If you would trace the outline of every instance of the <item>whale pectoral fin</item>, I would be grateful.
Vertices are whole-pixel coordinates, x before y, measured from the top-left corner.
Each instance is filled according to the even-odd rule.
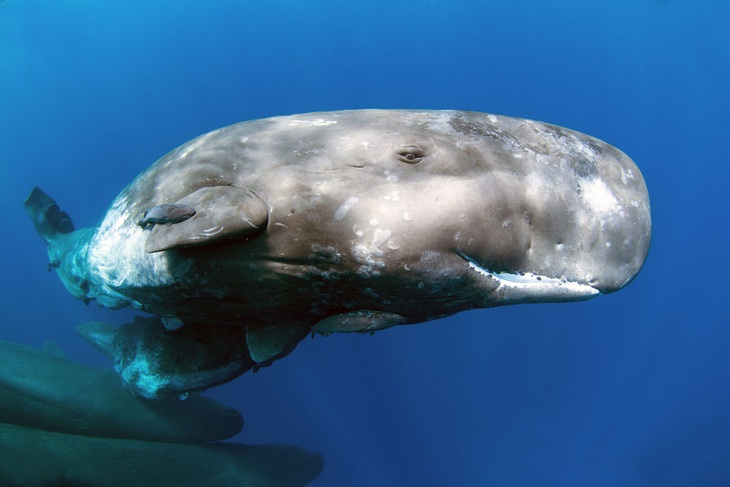
[[[257,364],[264,365],[270,364],[273,360],[281,358],[289,354],[296,346],[309,332],[309,327],[287,324],[285,325],[275,325],[249,326],[246,335],[246,339],[250,356]]]
[[[264,231],[268,222],[268,205],[254,192],[232,186],[215,186],[202,188],[176,202],[175,205],[187,205],[195,210],[195,215],[179,223],[154,225],[146,241],[145,250],[150,253],[179,248],[206,245],[232,240],[253,238]]]
[[[117,352],[115,342],[116,328],[109,324],[101,322],[88,322],[76,326],[76,332],[96,349],[111,358],[116,358]]]
[[[345,332],[370,333],[404,323],[408,320],[399,314],[380,311],[362,310],[358,310],[327,317],[316,324],[311,330],[324,336],[337,332]]]

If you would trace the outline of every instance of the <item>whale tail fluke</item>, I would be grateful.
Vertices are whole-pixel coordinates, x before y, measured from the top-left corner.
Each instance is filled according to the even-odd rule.
[[[61,210],[55,201],[38,187],[34,187],[24,203],[25,208],[31,219],[36,229],[45,242],[48,243],[60,234],[68,234],[74,231],[75,228],[69,216],[66,212]]]
[[[100,298],[98,288],[89,276],[88,261],[86,255],[88,243],[94,234],[96,228],[88,228],[76,229],[67,213],[61,210],[54,200],[36,186],[31,192],[24,203],[25,208],[31,219],[37,231],[46,244],[49,260],[48,271],[55,270],[69,292],[75,297],[88,303],[92,299],[107,299],[103,304],[113,307],[120,307],[125,305],[117,299],[106,296]]]

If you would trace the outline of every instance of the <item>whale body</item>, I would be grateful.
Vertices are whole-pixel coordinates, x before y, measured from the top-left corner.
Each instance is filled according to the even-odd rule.
[[[122,353],[110,345],[121,332],[129,342],[130,328],[85,336],[115,358],[118,371],[144,354],[170,353],[177,338],[188,343],[204,329],[232,337],[211,352],[222,358],[215,366],[230,375],[209,381],[216,384],[285,356],[309,333],[372,332],[395,325],[421,323],[470,309],[522,303],[578,301],[619,290],[635,278],[647,257],[651,236],[650,200],[641,172],[628,156],[605,142],[571,130],[536,121],[466,111],[358,110],[276,117],[240,123],[207,133],[173,150],[144,171],[118,195],[97,227],[76,230],[69,218],[50,197],[36,188],[25,205],[47,246],[51,264],[73,296],[114,308],[131,306],[159,317],[164,325],[145,326],[145,345]],[[166,360],[164,369],[128,374],[133,390],[145,396],[185,392],[185,381],[165,380],[165,374],[175,374],[175,361]],[[240,358],[245,352],[247,367],[227,367],[225,356]],[[162,209],[184,208],[184,218],[171,218]],[[150,225],[140,225],[146,215],[163,214]]]
[[[157,401],[151,401],[131,395],[125,389],[119,376],[112,371],[94,368],[74,362],[63,356],[15,343],[0,340],[0,422],[31,428],[74,435],[180,443],[203,443],[227,439],[239,433],[243,427],[243,418],[239,411],[202,396],[193,394],[185,402],[172,397]]]
[[[153,401],[131,395],[123,388],[121,378],[112,371],[89,367],[72,361],[48,341],[41,350],[17,343],[0,340],[0,485],[30,487],[62,486],[109,487],[253,486],[300,487],[308,484],[322,472],[324,459],[321,455],[293,445],[249,445],[219,442],[240,432],[244,420],[239,411],[199,395],[192,395],[183,402],[174,397]]]

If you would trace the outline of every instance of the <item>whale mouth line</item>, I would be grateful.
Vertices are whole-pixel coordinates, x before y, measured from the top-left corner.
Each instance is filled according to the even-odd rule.
[[[499,272],[493,271],[481,265],[472,257],[458,249],[454,252],[467,262],[470,269],[482,276],[496,280],[499,285],[516,290],[519,289],[525,291],[529,289],[555,289],[559,288],[572,294],[578,296],[590,297],[601,294],[599,290],[589,285],[567,280],[563,277],[559,278],[544,276],[528,272],[518,273]]]
[[[497,280],[497,281],[515,284],[529,285],[532,284],[554,284],[567,283],[567,280],[543,276],[527,272],[521,273],[510,273],[493,271],[481,265],[473,258],[460,250],[456,250],[455,253],[468,262],[470,268],[480,274]]]

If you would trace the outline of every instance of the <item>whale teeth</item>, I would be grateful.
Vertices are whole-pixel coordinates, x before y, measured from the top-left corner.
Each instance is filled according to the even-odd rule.
[[[564,278],[556,278],[534,274],[529,272],[519,273],[514,273],[498,272],[492,271],[480,265],[472,257],[459,250],[455,250],[458,255],[468,262],[470,268],[484,276],[492,278],[503,284],[515,286],[544,285],[559,285],[572,284],[581,285],[577,283],[570,283]]]
[[[497,289],[502,301],[512,303],[546,301],[575,301],[588,299],[601,294],[599,290],[589,285],[571,281],[564,278],[557,278],[542,276],[527,272],[518,274],[494,272],[480,265],[472,257],[458,250],[455,252],[468,263],[469,268],[486,277],[493,279],[499,283]]]

